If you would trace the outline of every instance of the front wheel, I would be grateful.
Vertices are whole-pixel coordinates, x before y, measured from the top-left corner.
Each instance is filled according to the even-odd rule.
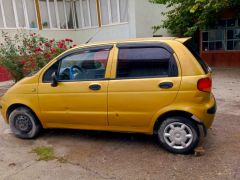
[[[9,117],[9,121],[10,127],[12,131],[15,135],[16,136],[23,139],[31,139],[36,137],[39,133],[41,129],[41,124],[32,112],[31,110],[25,107],[19,107],[14,110],[11,113]]]
[[[184,117],[170,117],[165,120],[158,126],[157,135],[160,144],[167,150],[174,153],[181,154],[186,154],[192,152],[194,148],[198,145],[199,139],[199,130],[196,124],[189,119],[188,119]]]

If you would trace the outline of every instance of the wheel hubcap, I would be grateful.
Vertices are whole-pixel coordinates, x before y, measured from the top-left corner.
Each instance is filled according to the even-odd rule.
[[[32,123],[29,117],[25,115],[18,115],[15,119],[15,127],[19,130],[23,132],[28,133],[32,128]]]
[[[169,124],[164,130],[164,139],[166,143],[170,146],[175,149],[183,149],[188,147],[192,142],[193,138],[193,134],[191,129],[186,125],[182,123],[178,122],[176,122]]]

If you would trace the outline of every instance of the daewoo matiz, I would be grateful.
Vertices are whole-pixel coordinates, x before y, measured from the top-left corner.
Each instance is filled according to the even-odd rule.
[[[161,145],[170,152],[179,153],[189,153],[197,146],[203,130],[211,127],[216,110],[215,98],[211,92],[212,81],[210,69],[187,44],[189,39],[167,38],[151,38],[124,41],[105,42],[81,46],[71,49],[54,59],[36,74],[25,78],[10,88],[1,100],[1,111],[4,118],[16,136],[22,138],[33,138],[37,136],[42,128],[60,128],[96,130],[143,133],[156,135]]]

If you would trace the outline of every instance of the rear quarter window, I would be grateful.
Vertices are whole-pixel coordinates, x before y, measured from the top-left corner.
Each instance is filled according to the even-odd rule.
[[[199,53],[195,49],[192,45],[190,41],[188,41],[184,43],[185,47],[188,49],[198,62],[201,66],[203,70],[205,73],[206,74],[208,74],[211,70],[210,68],[205,61],[201,58]]]

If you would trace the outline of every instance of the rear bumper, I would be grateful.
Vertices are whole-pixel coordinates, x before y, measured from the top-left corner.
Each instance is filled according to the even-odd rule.
[[[203,124],[205,127],[207,129],[211,127],[215,117],[215,115],[217,111],[217,107],[215,98],[213,94],[211,94],[209,101],[209,102],[204,105],[203,105],[198,108],[198,111],[194,111],[197,113],[195,114],[199,120],[200,123],[204,123]]]
[[[207,110],[208,115],[209,114],[214,114],[212,115],[216,114],[217,109],[216,100],[214,104],[212,107]]]

